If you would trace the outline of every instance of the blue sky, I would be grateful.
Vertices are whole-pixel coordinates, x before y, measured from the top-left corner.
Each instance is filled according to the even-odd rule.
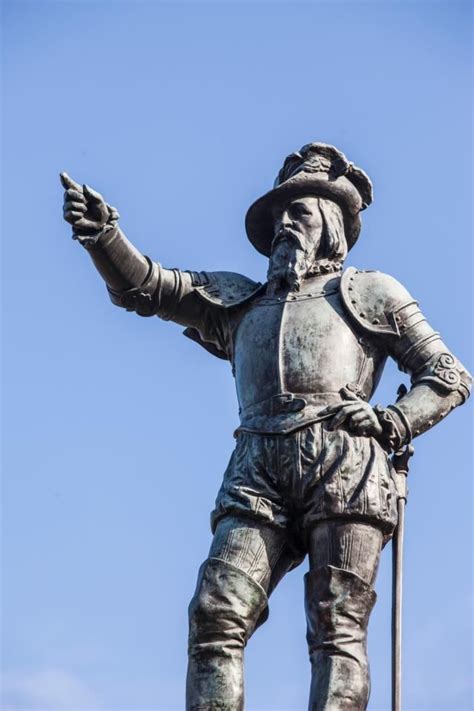
[[[101,191],[120,211],[122,228],[139,249],[169,267],[234,270],[263,280],[267,263],[247,242],[242,221],[249,204],[270,187],[285,155],[313,139],[335,144],[369,173],[374,183],[375,203],[365,212],[362,236],[346,264],[389,272],[405,284],[453,351],[472,371],[471,124],[471,6],[469,2],[263,2],[20,1],[3,3],[3,305],[4,424],[3,505],[3,708],[7,711],[171,711],[182,709],[186,654],[186,608],[210,543],[209,516],[232,446],[237,410],[230,368],[183,338],[177,326],[135,316],[112,307],[99,278],[62,219],[61,169]],[[406,535],[404,697],[406,711],[467,711],[471,706],[472,489],[471,406],[467,405],[418,441],[411,473]],[[298,711],[306,707],[309,679],[304,636],[303,579],[306,563],[286,577],[272,597],[270,621],[250,640],[247,655],[247,711]],[[390,551],[386,549],[377,584],[379,600],[371,622],[369,640],[372,674],[371,711],[389,709]],[[389,403],[405,377],[389,364],[374,402]]]

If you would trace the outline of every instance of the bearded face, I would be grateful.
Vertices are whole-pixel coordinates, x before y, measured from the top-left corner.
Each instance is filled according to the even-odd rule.
[[[307,197],[294,200],[274,211],[274,226],[275,232],[270,259],[268,274],[269,289],[273,291],[286,288],[292,291],[299,291],[303,280],[314,262],[321,240],[323,221],[318,199],[314,197]]]

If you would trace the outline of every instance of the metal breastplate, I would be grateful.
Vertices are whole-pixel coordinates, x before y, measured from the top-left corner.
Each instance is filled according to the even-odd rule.
[[[341,399],[339,391],[348,386],[361,397],[369,398],[376,384],[385,359],[382,351],[368,342],[354,330],[341,303],[339,293],[339,277],[305,280],[301,292],[278,296],[263,296],[255,300],[240,322],[234,337],[234,367],[242,427],[250,430],[275,432],[290,431],[318,418],[318,412]]]

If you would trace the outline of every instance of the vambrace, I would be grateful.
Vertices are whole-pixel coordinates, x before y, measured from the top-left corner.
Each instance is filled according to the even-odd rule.
[[[186,325],[193,325],[196,317],[199,321],[199,310],[191,294],[194,290],[196,280],[200,283],[205,277],[200,274],[192,274],[175,269],[165,269],[158,263],[141,254],[125,236],[118,226],[107,225],[95,243],[83,243],[97,270],[105,281],[112,303],[142,316],[159,316],[165,320],[175,320]]]
[[[147,317],[155,315],[166,321],[171,320],[187,325],[193,324],[200,316],[204,310],[202,303],[195,298],[191,275],[178,269],[165,269],[158,262],[154,262],[147,257],[143,257],[147,263],[147,275],[145,279],[140,285],[129,289],[118,291],[108,287],[109,294],[113,303],[124,308],[128,311],[135,311],[138,315]]]
[[[94,243],[85,243],[84,247],[88,252],[97,270],[107,284],[108,288],[118,293],[138,287],[144,283],[148,276],[150,269],[150,263],[127,239],[118,226],[107,225],[102,233]]]
[[[400,397],[396,404],[390,406],[386,409],[377,408],[376,413],[391,449],[395,451],[415,437],[427,430],[442,419],[453,409],[464,402],[469,396],[472,379],[470,375],[442,341],[439,334],[427,323],[416,302],[411,301],[397,310],[395,318],[400,335],[392,345],[391,354],[399,364],[400,369],[411,374],[411,390]]]
[[[160,265],[152,262],[147,256],[146,259],[148,266],[147,276],[144,282],[139,286],[120,291],[112,289],[108,284],[107,287],[111,301],[116,305],[124,308],[128,311],[134,311],[141,316],[151,316],[155,315],[158,307],[160,272]]]
[[[134,311],[143,316],[151,316],[157,313],[158,305],[156,300],[159,293],[160,271],[160,266],[139,252],[128,240],[118,226],[107,226],[96,242],[84,245],[89,253],[96,268],[106,283],[107,289],[112,302],[116,305],[124,308],[128,311]]]

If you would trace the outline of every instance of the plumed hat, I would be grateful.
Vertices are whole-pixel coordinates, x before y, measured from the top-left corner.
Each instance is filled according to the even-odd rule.
[[[304,146],[298,151],[288,156],[274,183],[274,188],[252,204],[247,213],[245,221],[247,236],[256,249],[266,256],[270,256],[274,233],[272,209],[292,199],[309,196],[325,198],[333,201],[339,205],[343,214],[346,238],[349,249],[354,245],[359,235],[361,224],[359,213],[371,204],[373,198],[371,181],[365,173],[348,161],[345,155],[333,146],[321,143],[312,143]]]

